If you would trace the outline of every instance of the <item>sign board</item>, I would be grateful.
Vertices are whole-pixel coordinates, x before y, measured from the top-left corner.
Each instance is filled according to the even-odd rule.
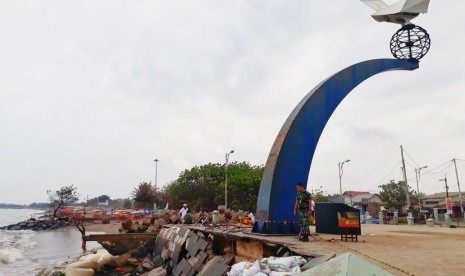
[[[342,211],[338,212],[338,227],[341,228],[360,228],[360,221],[359,212],[351,212]]]
[[[360,235],[361,233],[360,213],[358,209],[354,208],[342,203],[322,203],[316,202],[315,210],[316,226],[316,233],[334,234],[338,235],[342,232],[356,235]]]
[[[105,201],[99,201],[98,204],[100,206],[108,206],[109,205],[109,201],[107,200]]]
[[[448,214],[452,214],[452,209],[453,203],[452,198],[448,197],[446,197],[446,200],[445,198],[447,212]]]

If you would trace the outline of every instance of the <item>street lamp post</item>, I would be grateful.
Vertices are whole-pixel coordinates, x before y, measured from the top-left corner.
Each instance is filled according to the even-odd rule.
[[[447,176],[445,173],[445,178],[441,179],[438,180],[440,181],[444,181],[445,183],[446,193],[446,197],[449,197],[449,193],[448,190],[449,192],[449,187],[447,183]]]
[[[231,151],[225,154],[225,207],[227,210],[228,202],[228,173],[227,173],[229,162],[229,158],[230,154],[234,153],[234,150],[231,150]]]
[[[448,208],[447,207],[448,207],[449,193],[449,187],[447,183],[447,176],[445,173],[445,178],[441,179],[439,179],[439,181],[443,181],[445,182],[446,196],[446,202],[447,213],[450,213],[450,209]]]
[[[419,190],[419,182],[421,175],[421,170],[424,169],[425,169],[429,166],[422,166],[424,167],[414,169],[416,177],[417,193],[417,198],[419,206],[419,210],[421,211],[421,200]]]
[[[338,163],[339,173],[339,178],[340,192],[341,197],[342,195],[342,181],[343,169],[344,163],[350,162],[350,159],[348,159],[346,160]]]
[[[158,162],[161,160],[157,159],[156,159],[154,160],[155,164],[155,182],[154,180],[155,194],[157,191],[157,176],[158,166]]]

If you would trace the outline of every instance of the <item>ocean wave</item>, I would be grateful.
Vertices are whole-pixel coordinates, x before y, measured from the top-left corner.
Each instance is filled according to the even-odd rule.
[[[10,248],[6,249],[0,249],[0,263],[3,264],[7,264],[15,262],[17,260],[22,258],[23,256],[20,250],[18,249],[13,248]]]
[[[5,264],[12,263],[22,258],[25,251],[32,248],[37,244],[33,240],[34,232],[30,230],[11,231],[7,230],[2,230],[0,233],[0,263]]]

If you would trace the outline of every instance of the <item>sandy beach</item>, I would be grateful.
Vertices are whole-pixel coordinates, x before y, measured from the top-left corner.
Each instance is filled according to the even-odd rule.
[[[102,232],[108,234],[117,234],[119,233],[119,229],[121,226],[121,221],[111,220],[110,223],[106,224],[98,223],[87,223],[85,224],[86,232]]]

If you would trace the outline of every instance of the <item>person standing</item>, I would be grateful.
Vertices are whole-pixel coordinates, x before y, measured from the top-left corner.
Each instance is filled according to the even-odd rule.
[[[310,223],[309,218],[311,215],[312,209],[312,205],[311,203],[312,199],[311,194],[307,191],[302,183],[298,183],[296,187],[297,193],[296,200],[294,208],[294,215],[298,215],[298,217],[300,228],[300,235],[299,239],[304,242],[308,242],[309,240],[310,231],[309,227]]]
[[[183,219],[183,224],[191,224],[193,223],[192,218],[192,214],[191,216],[190,210],[187,210],[187,212]]]
[[[181,214],[181,221],[183,221],[189,209],[188,210],[188,205],[185,203],[184,203],[182,208],[180,209],[179,214]]]

